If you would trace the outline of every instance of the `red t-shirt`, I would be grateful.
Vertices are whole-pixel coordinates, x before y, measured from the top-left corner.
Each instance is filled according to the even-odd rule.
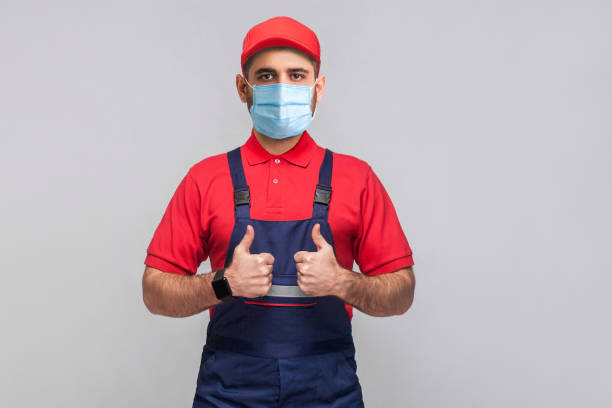
[[[234,222],[234,193],[227,157],[225,152],[204,159],[191,166],[173,195],[147,249],[144,264],[166,272],[182,274],[196,274],[199,265],[209,257],[212,271],[223,268]],[[413,265],[412,251],[402,229],[394,207],[384,187],[368,163],[353,156],[333,151],[332,190],[328,218],[332,232],[338,264],[352,271],[354,260],[363,274],[372,275],[387,273]],[[250,213],[252,218],[266,220],[293,220],[310,218],[312,214],[314,191],[325,152],[305,130],[293,149],[279,155],[272,155],[262,147],[252,130],[250,138],[240,147],[245,176],[250,189],[251,203]],[[348,316],[352,320],[352,305],[345,303]],[[208,310],[212,319],[214,306]]]

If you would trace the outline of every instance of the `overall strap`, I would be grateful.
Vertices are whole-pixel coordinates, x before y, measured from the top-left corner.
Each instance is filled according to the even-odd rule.
[[[332,191],[331,185],[331,181],[333,162],[333,152],[326,147],[324,159],[319,170],[319,180],[315,192],[312,217],[315,218],[327,218],[328,213],[328,209]]]
[[[249,218],[250,214],[250,191],[246,181],[241,157],[240,146],[226,153],[229,165],[234,191],[235,217]]]

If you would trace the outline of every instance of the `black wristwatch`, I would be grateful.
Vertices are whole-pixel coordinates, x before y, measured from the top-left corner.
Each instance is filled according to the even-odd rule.
[[[217,298],[225,302],[226,301],[233,299],[232,292],[228,281],[224,274],[226,268],[222,268],[216,272],[212,282],[212,286],[214,291]]]

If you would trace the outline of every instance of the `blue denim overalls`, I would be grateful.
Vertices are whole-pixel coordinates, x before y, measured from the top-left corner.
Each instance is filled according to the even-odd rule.
[[[308,219],[275,221],[252,219],[250,215],[250,196],[239,147],[227,153],[234,191],[235,223],[231,236],[225,262],[226,267],[230,265],[235,247],[241,240],[249,223],[254,227],[255,237],[250,247],[250,254],[268,252],[274,256],[272,287],[267,295],[255,298],[237,297],[229,301],[218,304],[208,325],[206,343],[203,350],[193,407],[259,407],[263,408],[284,407],[363,407],[362,392],[357,374],[351,323],[342,300],[335,296],[310,296],[301,291],[297,283],[297,271],[293,255],[300,250],[317,251],[312,238],[312,228],[319,222],[321,234],[333,248],[333,238],[328,219],[328,207],[331,196],[333,152],[326,148],[314,196],[312,217]]]

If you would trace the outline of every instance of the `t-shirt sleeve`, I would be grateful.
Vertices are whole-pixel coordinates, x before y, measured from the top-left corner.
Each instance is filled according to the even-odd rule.
[[[197,184],[190,172],[188,172],[178,186],[167,207],[159,225],[156,229],[147,249],[147,253],[144,264],[163,271],[180,274],[196,274],[199,265],[208,258],[208,252],[203,235],[201,220],[201,195]]]
[[[374,275],[392,272],[413,265],[412,251],[401,226],[393,204],[385,188],[373,170],[369,166],[364,188],[361,193],[361,221],[358,235],[354,243],[355,260],[364,275]]]

